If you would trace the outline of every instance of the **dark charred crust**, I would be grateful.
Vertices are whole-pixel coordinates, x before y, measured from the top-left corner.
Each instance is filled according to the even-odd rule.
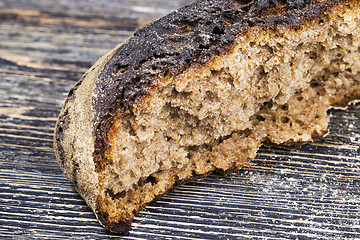
[[[132,38],[119,48],[112,58],[107,62],[95,83],[94,95],[92,103],[93,113],[93,126],[96,139],[94,157],[97,163],[101,162],[101,155],[107,145],[106,132],[116,117],[129,111],[157,86],[157,81],[166,76],[175,76],[191,66],[206,64],[213,56],[225,54],[234,45],[234,40],[254,27],[259,27],[265,30],[276,29],[299,29],[309,22],[321,18],[338,7],[355,1],[353,0],[319,1],[311,0],[222,0],[201,0],[184,7],[154,22],[135,31]]]
[[[127,235],[129,234],[131,227],[131,225],[133,218],[125,219],[120,220],[122,221],[111,221],[107,212],[103,212],[98,210],[96,213],[98,219],[104,227],[106,227],[109,231],[120,234]]]
[[[77,187],[78,185],[77,174],[78,176],[79,165],[74,158],[73,163],[73,169],[72,173],[73,179],[72,183]]]
[[[66,129],[70,121],[69,116],[67,111],[65,111],[65,113],[59,117],[59,119],[56,126],[55,133],[55,143],[56,141],[55,147],[56,147],[55,151],[58,153],[59,159],[61,166],[63,166],[65,162],[65,152],[62,145],[63,140],[64,136],[64,132]]]

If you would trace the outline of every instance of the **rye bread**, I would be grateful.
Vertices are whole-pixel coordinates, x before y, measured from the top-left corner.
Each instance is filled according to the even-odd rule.
[[[100,223],[112,232],[127,234],[135,214],[148,204],[185,182],[205,177],[215,170],[226,174],[236,172],[253,158],[261,145],[279,146],[293,150],[308,142],[322,138],[328,131],[327,127],[329,119],[326,112],[330,107],[345,108],[350,103],[360,99],[360,29],[359,1],[299,0],[217,0],[209,1],[201,0],[185,6],[150,24],[136,30],[133,36],[97,61],[84,75],[70,92],[61,111],[55,130],[54,145],[56,156],[63,171],[94,212]]]

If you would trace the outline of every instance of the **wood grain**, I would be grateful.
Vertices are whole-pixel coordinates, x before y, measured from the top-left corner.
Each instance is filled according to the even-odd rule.
[[[57,3],[47,0],[2,0],[0,4],[0,239],[173,239],[360,239],[360,113],[360,105],[350,106],[346,111],[330,110],[330,134],[319,142],[306,145],[297,151],[287,151],[271,148],[262,148],[254,161],[238,173],[225,178],[217,174],[210,175],[207,179],[183,185],[157,202],[150,205],[135,218],[130,235],[125,237],[113,235],[101,227],[91,211],[62,173],[55,159],[52,147],[53,131],[57,116],[69,90],[87,69],[101,56],[131,35],[134,28],[159,17],[191,1],[138,0],[126,1],[74,1],[64,0]]]

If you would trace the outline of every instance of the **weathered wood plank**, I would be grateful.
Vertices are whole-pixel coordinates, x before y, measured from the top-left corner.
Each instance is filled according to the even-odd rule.
[[[0,239],[98,239],[121,238],[109,233],[99,225],[94,215],[62,173],[56,161],[52,148],[53,129],[62,104],[69,90],[87,69],[102,55],[130,36],[133,29],[191,1],[138,0],[124,1],[73,1],[65,0],[56,2],[45,0],[2,0],[0,4]],[[360,113],[360,104],[343,111],[331,110],[330,134],[319,142],[306,145],[296,152],[270,148],[262,148],[254,161],[236,174],[226,177],[215,174],[210,175],[207,179],[183,185],[157,202],[150,205],[135,218],[131,234],[120,239],[339,239],[360,239]]]

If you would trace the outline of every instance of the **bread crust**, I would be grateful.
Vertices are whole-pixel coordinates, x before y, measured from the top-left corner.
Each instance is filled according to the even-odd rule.
[[[319,1],[309,0],[289,0],[285,1],[263,0],[259,1],[233,0],[211,1],[201,0],[184,7],[154,22],[135,31],[132,37],[99,60],[82,78],[70,92],[60,114],[55,131],[54,145],[56,156],[63,171],[78,191],[95,213],[101,224],[111,231],[125,234],[129,232],[133,216],[124,216],[119,222],[113,222],[101,208],[97,198],[98,190],[98,173],[104,161],[104,154],[110,141],[108,133],[112,125],[118,117],[129,112],[152,94],[161,82],[168,77],[175,77],[186,71],[198,69],[210,62],[214,56],[221,56],[229,52],[235,43],[238,37],[248,34],[252,28],[257,28],[266,31],[280,31],[299,30],[308,26],[314,21],[318,21],[332,13],[358,3],[354,0]],[[334,107],[343,107],[360,96],[350,96]],[[303,143],[287,142],[282,145],[291,149],[300,147]],[[228,169],[224,174],[235,172],[239,169],[235,166]],[[193,175],[188,181],[205,177],[205,175]],[[186,181],[177,181],[169,191]],[[314,140],[323,136],[313,136]]]
[[[54,138],[54,143],[55,155],[62,170],[66,176],[93,211],[96,211],[98,203],[97,197],[98,191],[98,176],[95,170],[95,166],[93,158],[95,136],[94,138],[92,123],[92,109],[91,102],[93,95],[94,84],[97,77],[106,62],[112,57],[115,52],[123,44],[121,44],[113,50],[101,58],[94,64],[92,68],[88,70],[78,82],[70,91],[60,113],[55,127]]]

